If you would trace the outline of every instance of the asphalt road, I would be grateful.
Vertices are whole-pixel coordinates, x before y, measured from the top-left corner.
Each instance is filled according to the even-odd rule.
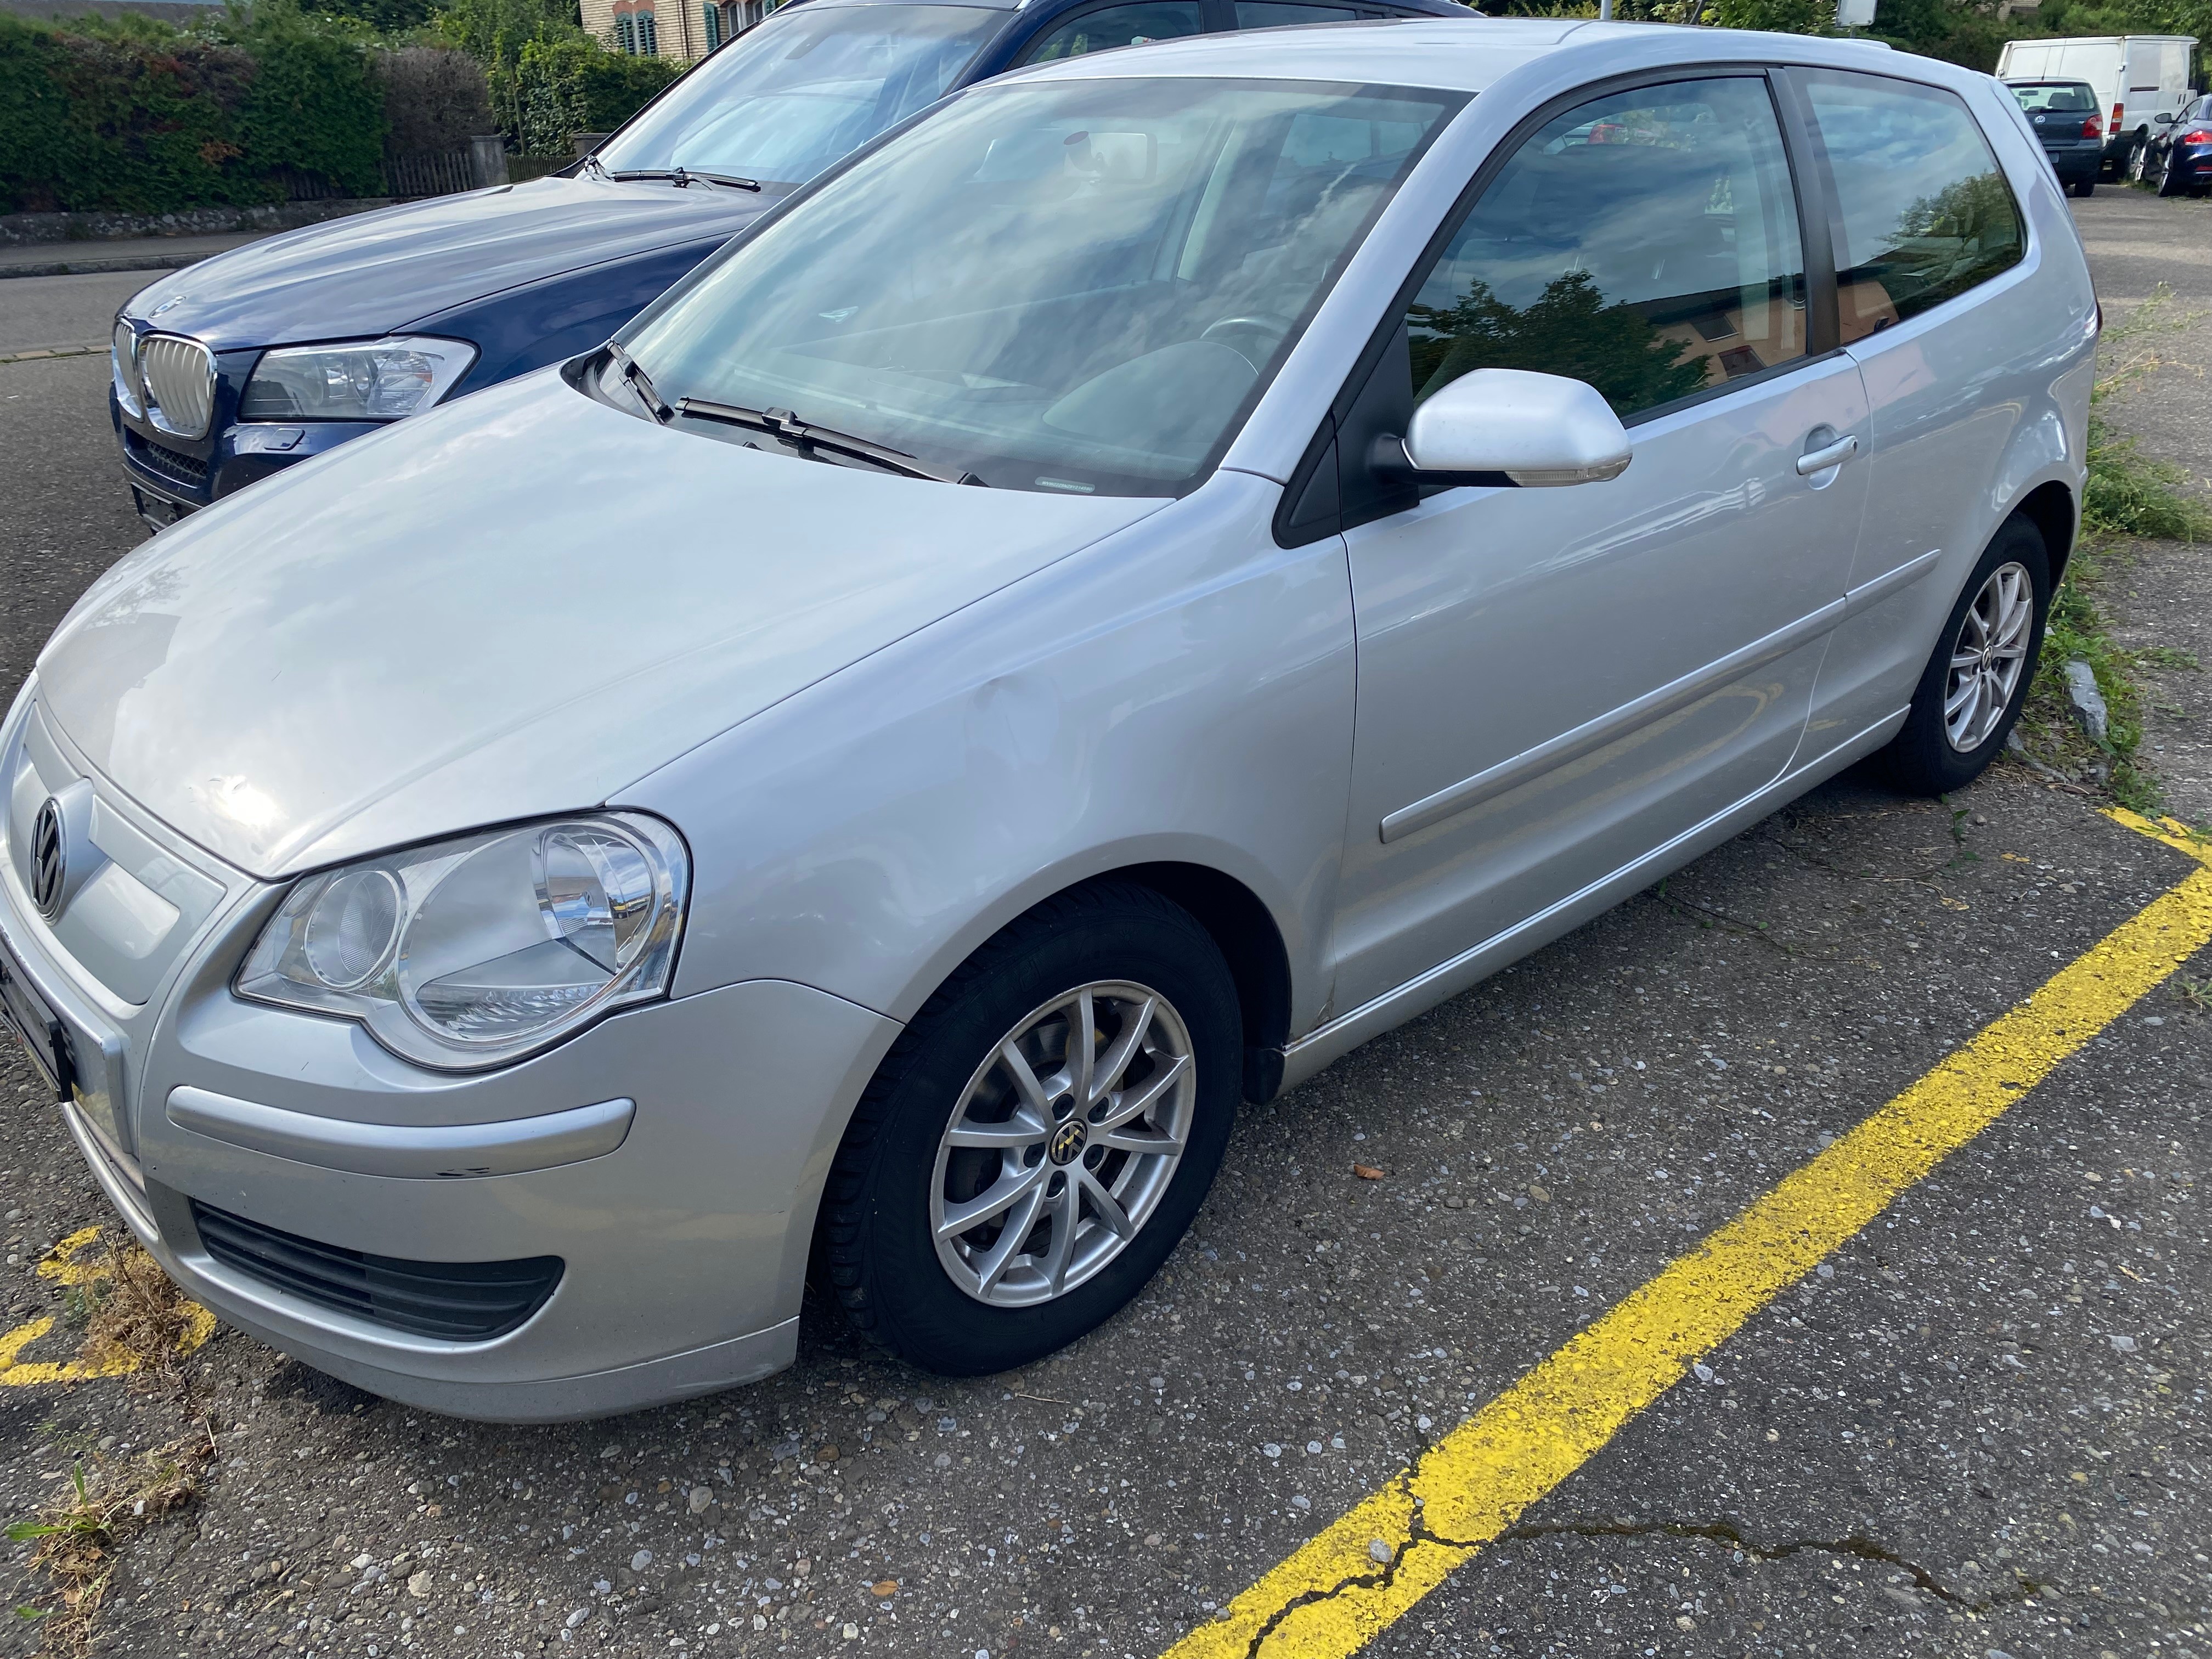
[[[184,1364],[222,1451],[202,1503],[129,1542],[100,1624],[100,1650],[130,1655],[652,1653],[1152,1656],[1176,1641],[1609,1306],[1937,1063],[2189,870],[2189,861],[2007,765],[1947,810],[1850,775],[1765,822],[1682,874],[1243,1120],[1219,1183],[1191,1237],[1133,1308],[1073,1351],[1016,1375],[954,1383],[874,1355],[824,1306],[809,1306],[798,1365],[760,1386],[598,1425],[519,1430],[462,1425],[372,1400],[224,1331]],[[1717,1350],[1372,1644],[1377,1655],[2212,1655],[2206,1172],[2212,1165],[2212,951],[2125,1015]],[[8,583],[0,684],[12,693],[43,635],[91,575],[139,539],[112,460],[99,357],[0,363],[0,444],[20,462],[0,508]],[[25,1514],[75,1460],[166,1443],[188,1419],[177,1389],[125,1378],[0,1388],[0,1511]],[[12,1055],[0,1085],[27,1103],[0,1121],[9,1324],[66,1310],[40,1254],[83,1225],[116,1225]],[[2109,190],[2078,207],[2103,278],[2203,282],[2202,216]],[[2164,583],[2129,620],[2149,636],[2205,627],[2201,585],[2178,611]],[[2174,673],[2178,730],[2212,717],[2200,674]],[[2175,788],[2206,788],[2208,750],[2172,753]],[[66,1317],[22,1358],[68,1358]],[[29,1623],[0,1632],[0,1651],[38,1645]]]

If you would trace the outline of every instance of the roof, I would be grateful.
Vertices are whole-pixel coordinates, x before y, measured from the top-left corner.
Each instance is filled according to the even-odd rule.
[[[1572,56],[1592,76],[1667,65],[1766,61],[1875,68],[1867,60],[1880,54],[1880,71],[1944,84],[1987,78],[1934,59],[1892,52],[1873,42],[1697,27],[1566,19],[1450,19],[1407,18],[1189,36],[1036,65],[997,81],[1173,76],[1281,78],[1483,92],[1514,70],[1547,58]]]

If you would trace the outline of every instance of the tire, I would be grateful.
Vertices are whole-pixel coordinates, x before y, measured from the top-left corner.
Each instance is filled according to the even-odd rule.
[[[2136,140],[2130,144],[2124,162],[2125,176],[2130,182],[2138,184],[2146,182],[2148,157],[2147,143]]]
[[[1938,643],[1921,678],[1905,726],[1884,753],[1892,781],[1902,792],[1935,797],[1963,787],[1980,775],[2003,748],[2034,677],[2050,609],[2051,588],[2048,551],[2039,532],[2025,518],[2014,517],[2002,526],[1965,584],[1938,636]],[[1961,748],[1947,720],[1947,702],[1953,690],[1953,660],[1969,629],[1969,613],[1977,613],[1972,633],[1980,634],[1990,610],[1985,592],[2008,568],[2022,573],[2033,610],[2018,640],[2017,671],[2004,690],[2002,706],[1992,722],[1984,715],[1964,735],[1970,745]],[[1976,706],[1986,711],[1991,702],[1984,694]]]
[[[2177,178],[2173,168],[2172,154],[2169,149],[2161,158],[2156,173],[2156,194],[2161,198],[2173,198],[2187,193],[2187,185]]]
[[[822,1277],[861,1333],[910,1364],[951,1376],[999,1372],[1033,1362],[1100,1325],[1139,1291],[1188,1227],[1223,1159],[1241,1090],[1243,1032],[1235,984],[1218,947],[1193,915],[1147,888],[1103,881],[1055,897],[1010,925],[954,973],[897,1041],[861,1099],[828,1176],[815,1246]],[[1097,1060],[1110,1063],[1147,997],[1157,998],[1121,1080],[1086,1111],[1073,1108],[1072,994],[1090,987]],[[1116,1139],[1168,1146],[1180,1114],[1180,1157],[1107,1148],[1113,1109],[1151,1085],[1158,1103],[1112,1131]],[[1035,1191],[939,1243],[938,1219],[1018,1188]],[[1001,1056],[1017,1044],[1033,1061],[1034,1097]],[[1111,1188],[1127,1231],[1109,1226],[1095,1195]],[[1003,1135],[989,1148],[951,1144],[957,1123],[968,1136]],[[1060,1231],[1072,1194],[1076,1223]]]
[[[2079,181],[2071,187],[2071,194],[2079,198],[2087,198],[2094,196],[2097,182],[2094,178]]]

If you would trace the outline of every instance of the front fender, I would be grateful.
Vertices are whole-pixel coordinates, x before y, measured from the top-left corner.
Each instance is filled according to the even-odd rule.
[[[678,976],[678,994],[755,976],[794,979],[904,1021],[978,945],[1041,899],[1091,877],[1136,863],[1193,863],[1231,877],[1266,906],[1290,959],[1291,1030],[1311,1024],[1328,998],[1327,933],[1344,832],[1354,688],[1350,586],[1340,542],[1282,550],[1267,529],[1279,487],[1249,474],[1221,472],[1200,492],[898,642],[692,751],[617,797],[677,823],[694,848],[694,901]]]

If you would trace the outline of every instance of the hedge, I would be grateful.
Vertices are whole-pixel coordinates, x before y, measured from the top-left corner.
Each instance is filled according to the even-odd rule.
[[[386,125],[383,88],[366,42],[317,25],[289,7],[264,4],[252,15],[228,14],[229,30],[186,35],[137,18],[121,26],[58,27],[0,13],[0,210],[164,212],[196,206],[242,204],[283,199],[289,170],[315,175],[344,195],[378,191]]]
[[[504,90],[503,115],[519,149],[526,155],[568,154],[574,132],[611,132],[678,76],[684,66],[660,58],[611,52],[589,36],[580,35],[529,41],[522,46],[514,70],[505,77],[495,73],[495,97]]]

